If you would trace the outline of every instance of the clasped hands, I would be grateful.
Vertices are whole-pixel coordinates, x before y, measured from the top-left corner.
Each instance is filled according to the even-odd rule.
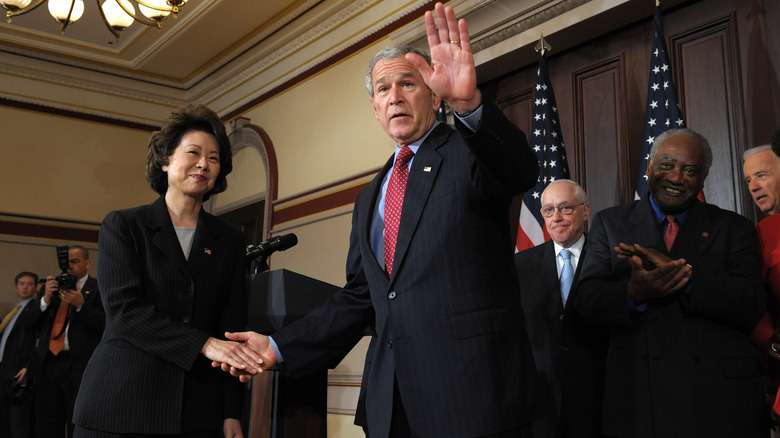
[[[215,338],[209,338],[202,350],[203,355],[212,360],[212,367],[218,367],[236,377],[242,382],[248,382],[255,375],[269,368],[277,363],[277,358],[272,346],[268,337],[252,331],[247,332],[225,333],[226,340],[219,340]]]
[[[622,243],[614,248],[618,258],[627,259],[631,269],[631,277],[628,284],[629,294],[635,303],[639,304],[651,299],[664,297],[682,290],[689,284],[692,273],[692,269],[683,258],[674,260],[658,251],[651,248],[645,248],[638,244],[631,245]]]

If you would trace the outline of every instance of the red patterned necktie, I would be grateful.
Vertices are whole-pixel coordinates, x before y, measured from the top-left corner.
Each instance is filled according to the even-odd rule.
[[[664,236],[664,240],[668,251],[670,251],[679,229],[679,226],[674,215],[667,215],[667,227]]]
[[[384,244],[384,255],[386,271],[390,274],[392,273],[393,263],[404,195],[405,190],[408,178],[408,164],[414,154],[408,146],[404,146],[398,153],[386,192],[384,218],[385,223]]]

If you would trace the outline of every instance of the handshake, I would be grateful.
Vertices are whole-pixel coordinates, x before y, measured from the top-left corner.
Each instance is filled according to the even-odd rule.
[[[268,336],[262,335],[255,332],[250,331],[233,333],[227,331],[225,335],[228,340],[221,340],[210,337],[201,349],[202,354],[212,361],[212,367],[218,367],[236,377],[242,382],[248,382],[255,375],[269,368],[277,363],[277,358]]]

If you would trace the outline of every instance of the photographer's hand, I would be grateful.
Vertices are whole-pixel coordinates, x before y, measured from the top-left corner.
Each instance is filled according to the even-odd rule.
[[[47,276],[47,280],[45,285],[45,289],[43,299],[47,306],[51,303],[51,300],[53,293],[59,291],[59,286],[57,281],[54,276]]]
[[[80,291],[74,290],[60,290],[60,296],[62,300],[72,305],[77,309],[80,309],[83,305],[85,301],[83,295]]]

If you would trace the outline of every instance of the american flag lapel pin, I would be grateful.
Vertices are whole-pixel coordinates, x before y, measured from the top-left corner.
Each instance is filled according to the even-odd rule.
[[[431,172],[432,168],[429,166],[425,166],[423,169],[424,172]]]
[[[211,251],[209,248],[204,248],[204,253],[208,255],[211,255],[212,252]]]

